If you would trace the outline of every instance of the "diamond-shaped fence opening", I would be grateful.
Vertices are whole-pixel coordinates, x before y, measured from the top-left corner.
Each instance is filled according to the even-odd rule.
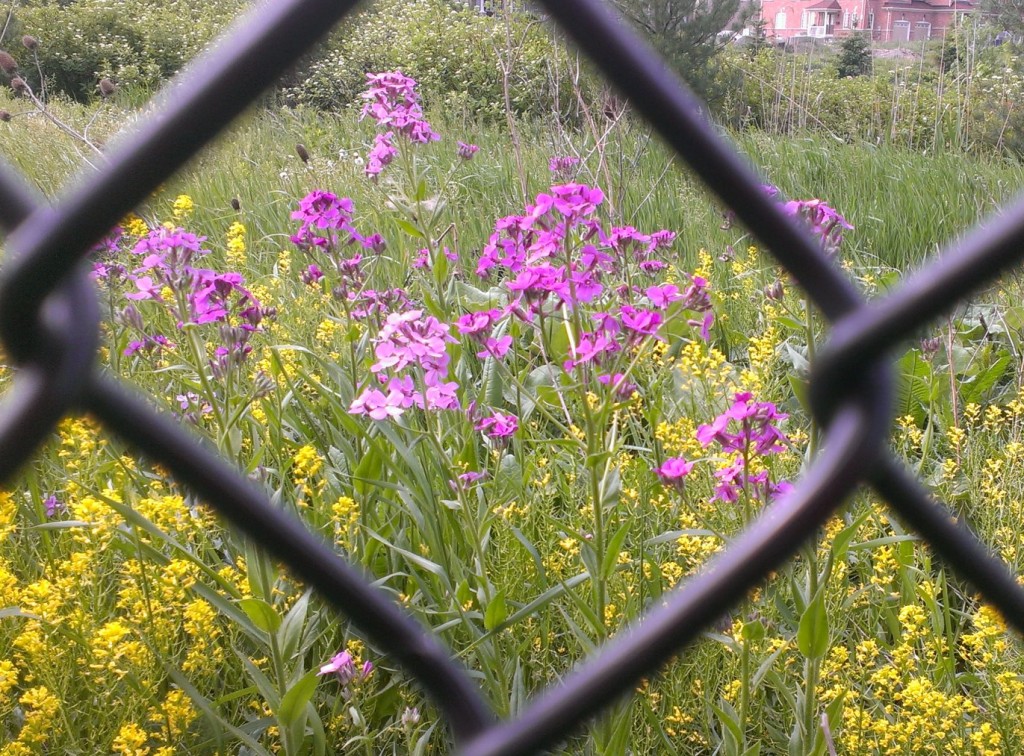
[[[0,480],[9,480],[65,414],[87,411],[154,460],[312,586],[428,690],[445,717],[462,752],[469,754],[530,753],[549,747],[657,669],[794,552],[859,485],[868,484],[958,572],[973,583],[1017,631],[1024,631],[1024,594],[1006,568],[896,461],[886,448],[892,385],[887,350],[1024,255],[1024,203],[1020,201],[880,300],[867,304],[815,245],[763,192],[756,176],[702,118],[696,99],[644,44],[596,0],[542,0],[541,4],[666,140],[770,250],[833,324],[830,340],[818,358],[811,381],[812,405],[828,432],[823,452],[792,492],[776,502],[699,575],[683,585],[556,686],[536,697],[514,720],[498,721],[468,674],[430,634],[298,522],[271,506],[265,493],[118,382],[94,368],[99,318],[95,294],[80,264],[91,245],[242,111],[254,98],[356,4],[355,0],[276,0],[239,22],[229,40],[192,67],[188,85],[177,87],[159,118],[152,119],[108,157],[110,164],[51,208],[35,201],[6,167],[0,173],[0,223],[7,231],[7,256],[0,279],[0,336],[20,369],[0,408]]]

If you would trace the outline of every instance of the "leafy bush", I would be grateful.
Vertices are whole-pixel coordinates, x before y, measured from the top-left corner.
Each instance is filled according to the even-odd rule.
[[[108,77],[127,87],[154,88],[164,79],[174,74],[218,34],[244,5],[243,0],[172,0],[155,4],[146,0],[81,0],[71,3],[49,0],[29,1],[26,6],[15,9],[15,34],[29,34],[39,40],[39,66],[46,76],[48,88],[83,102],[93,96],[98,78]]]
[[[840,45],[840,52],[837,64],[837,73],[840,78],[845,78],[870,74],[872,69],[872,56],[870,43],[867,37],[856,34],[844,39]]]
[[[365,72],[397,69],[418,80],[429,104],[476,116],[493,117],[504,114],[503,65],[509,69],[509,104],[513,112],[526,115],[541,115],[566,106],[572,90],[567,56],[543,25],[528,15],[516,14],[507,19],[483,15],[469,9],[456,9],[443,0],[383,0],[357,16],[354,26],[346,25],[335,32],[319,56],[284,91],[292,102],[325,110],[344,108],[356,102],[366,83]]]

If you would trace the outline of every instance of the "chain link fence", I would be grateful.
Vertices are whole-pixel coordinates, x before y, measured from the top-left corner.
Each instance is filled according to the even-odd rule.
[[[426,689],[446,718],[460,752],[473,755],[533,753],[551,746],[656,670],[795,552],[858,486],[869,485],[1019,631],[1024,631],[1024,591],[1000,561],[899,463],[887,449],[893,381],[888,351],[1024,255],[1024,200],[1020,200],[876,302],[866,302],[809,237],[762,190],[757,177],[701,114],[698,101],[643,42],[616,20],[599,0],[539,0],[542,5],[662,136],[765,245],[832,323],[831,335],[814,366],[810,390],[814,412],[827,431],[824,450],[792,492],[773,505],[698,576],[690,580],[551,689],[535,697],[515,719],[499,722],[470,676],[428,632],[296,520],[271,506],[267,495],[126,386],[95,367],[100,318],[96,295],[82,264],[88,248],[229,123],[355,5],[357,0],[274,0],[238,23],[229,41],[195,63],[161,110],[115,151],[102,171],[68,192],[54,208],[37,200],[5,165],[0,164],[0,224],[6,231],[7,256],[0,274],[0,338],[19,370],[0,406],[0,481],[9,481],[66,414],[89,412],[176,478],[318,591]]]

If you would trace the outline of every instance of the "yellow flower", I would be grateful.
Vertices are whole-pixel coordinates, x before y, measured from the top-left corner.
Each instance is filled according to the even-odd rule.
[[[172,205],[172,215],[176,221],[182,221],[187,219],[194,212],[194,202],[190,196],[182,194],[177,196]]]
[[[227,261],[231,266],[237,268],[242,266],[246,259],[246,245],[245,241],[246,229],[244,225],[236,221],[228,228],[227,235],[226,255]]]
[[[129,213],[121,222],[120,224],[125,234],[130,236],[141,237],[145,236],[149,233],[149,229],[146,223],[138,216],[133,213]]]
[[[17,509],[17,505],[11,493],[4,491],[0,491],[0,542],[6,540],[16,529],[17,525],[16,521]]]
[[[122,756],[148,756],[151,749],[145,745],[149,739],[148,733],[137,724],[129,722],[121,727],[111,746],[113,752]]]

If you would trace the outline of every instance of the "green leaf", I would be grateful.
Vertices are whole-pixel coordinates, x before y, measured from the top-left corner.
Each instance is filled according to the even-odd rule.
[[[931,364],[921,358],[918,349],[911,349],[898,360],[896,365],[897,379],[894,413],[896,417],[911,416],[919,423],[924,423],[932,381]]]
[[[373,486],[375,481],[380,478],[383,471],[384,462],[383,457],[376,444],[371,443],[353,473],[353,486],[356,493],[360,496],[366,496]]]
[[[744,624],[741,633],[744,640],[751,643],[759,643],[765,636],[765,629],[763,624],[758,619]]]
[[[296,654],[299,648],[305,627],[307,612],[311,593],[308,589],[295,603],[287,613],[280,627],[279,636],[282,653],[285,659],[292,659]]]
[[[799,651],[808,659],[817,659],[823,657],[828,650],[829,642],[829,630],[828,619],[823,594],[819,593],[809,604],[801,616],[797,634],[797,643]]]
[[[630,522],[628,520],[620,527],[609,541],[602,561],[600,573],[601,579],[606,580],[612,575],[618,564],[618,556],[624,541],[629,532]]]
[[[504,622],[508,615],[504,590],[500,590],[495,594],[487,605],[484,620],[484,626],[487,631],[493,631]]]
[[[311,670],[290,687],[282,698],[276,715],[283,726],[288,727],[292,726],[304,712],[307,703],[311,700],[319,681],[318,670]]]
[[[725,753],[738,756],[739,752],[739,745],[743,739],[743,734],[739,722],[739,717],[733,706],[722,698],[719,705],[712,705],[713,710],[723,725],[723,743],[725,747]]]
[[[239,605],[256,626],[268,633],[275,633],[281,625],[282,620],[277,611],[266,601],[253,597],[240,599]]]
[[[400,218],[394,218],[395,223],[406,233],[415,238],[420,239],[424,239],[426,238],[422,231],[410,222]]]

